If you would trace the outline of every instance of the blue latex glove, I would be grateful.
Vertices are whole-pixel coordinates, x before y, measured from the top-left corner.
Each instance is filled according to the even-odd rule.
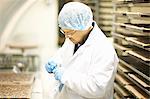
[[[53,73],[53,70],[56,69],[57,65],[54,61],[49,61],[45,66],[46,69],[48,73]]]
[[[62,72],[56,67],[53,71],[55,79],[59,81],[60,82],[59,89],[59,93],[61,91],[64,85],[64,84],[61,83]]]
[[[61,82],[62,72],[56,67],[53,71],[55,79]]]

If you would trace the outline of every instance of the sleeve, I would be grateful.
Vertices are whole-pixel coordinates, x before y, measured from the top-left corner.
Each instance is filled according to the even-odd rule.
[[[60,47],[56,53],[52,56],[52,60],[58,64],[62,64],[63,60],[62,59],[66,56],[64,55],[65,53],[64,54],[67,44],[67,40],[65,40],[64,45],[63,43],[62,47]]]
[[[69,38],[66,38],[64,43],[62,47],[60,48],[59,49],[57,52],[52,58],[57,64],[61,65],[70,58],[73,54],[74,46],[75,46],[74,43],[69,40]]]
[[[69,88],[75,92],[83,97],[90,98],[102,98],[106,93],[107,89],[110,84],[112,84],[113,87],[113,83],[115,74],[115,67],[113,61],[114,63],[114,56],[113,58],[112,54],[108,53],[106,55],[106,52],[104,56],[104,54],[100,55],[96,54],[94,55],[92,60],[93,62],[91,66],[92,66],[92,69],[89,71],[91,71],[89,75],[85,74],[86,73],[81,73],[77,71],[71,70],[65,71],[62,77],[62,83],[63,83]]]

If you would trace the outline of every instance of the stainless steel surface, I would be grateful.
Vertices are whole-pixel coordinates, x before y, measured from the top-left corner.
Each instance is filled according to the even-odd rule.
[[[36,71],[38,69],[39,63],[39,57],[36,55],[25,55],[25,56],[21,54],[8,54],[10,53],[6,54],[2,54],[1,52],[0,57],[0,69],[10,69],[16,72],[17,70],[17,69],[21,71],[21,72],[24,71]]]

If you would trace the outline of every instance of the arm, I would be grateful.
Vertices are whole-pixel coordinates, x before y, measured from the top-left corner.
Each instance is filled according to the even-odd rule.
[[[66,57],[66,53],[65,53],[68,49],[68,45],[70,48],[70,45],[72,46],[72,44],[69,43],[71,43],[71,42],[67,37],[62,47],[58,49],[57,53],[52,57],[52,60],[59,65],[61,65]],[[75,45],[73,45],[73,46],[74,46]]]

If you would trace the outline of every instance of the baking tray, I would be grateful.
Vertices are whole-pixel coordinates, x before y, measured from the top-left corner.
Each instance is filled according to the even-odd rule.
[[[118,39],[124,39],[125,41],[126,36],[118,33],[113,32],[112,35],[113,36],[117,38]]]
[[[148,0],[131,0],[135,3],[149,3],[150,1]]]
[[[120,63],[118,65],[118,71],[125,73],[132,73],[132,70],[124,65]]]
[[[142,18],[146,19],[149,19],[150,17],[150,13],[146,13],[136,12],[132,12],[124,11],[126,12],[120,11],[116,11],[112,13],[116,15],[116,16],[127,17],[132,19],[133,18],[139,18],[137,19],[141,18],[144,19]]]
[[[132,3],[134,1],[132,0],[113,0],[113,3],[120,4],[125,4]]]
[[[143,90],[143,92],[147,93],[148,95],[150,95],[149,89],[150,88],[149,85],[145,83],[143,80],[142,82],[139,83],[137,83],[137,81],[136,81],[137,79],[136,80],[135,79],[132,79],[133,78],[133,76],[131,78],[130,75],[131,75],[131,73],[128,72],[126,73],[119,70],[117,71],[122,75],[122,77],[127,78],[131,81],[128,81],[128,82],[133,82],[129,84],[127,83],[123,84],[123,80],[118,80],[116,79],[116,81],[118,81],[121,85],[124,85],[124,87],[129,85],[137,85],[139,88]],[[138,79],[138,81],[141,81]],[[143,85],[140,84],[142,83]],[[136,76],[138,76],[137,74]],[[120,81],[122,81],[121,83]],[[133,74],[132,74],[133,75]],[[134,75],[135,75],[135,74]],[[125,77],[124,76],[125,76]],[[135,77],[134,77],[135,78]],[[136,78],[137,78],[137,77]]]
[[[129,77],[131,78],[138,83],[145,88],[149,90],[150,89],[150,85],[149,85],[143,81],[141,77],[135,74],[128,73]]]
[[[132,57],[128,56],[123,56],[121,57],[120,55],[119,61],[120,63],[129,68],[133,71],[138,74],[145,79],[145,82],[149,83],[150,81],[150,77],[149,73],[150,67],[146,66],[144,66],[146,65],[138,61],[133,59]]]
[[[129,37],[125,39],[130,43],[130,44],[144,49],[148,51],[150,51],[150,39],[149,41],[150,38],[139,37],[133,38],[135,37]]]
[[[150,54],[150,53],[145,51],[137,50],[131,50],[133,51],[129,50],[131,51],[126,51],[129,55],[137,60],[138,60],[144,63],[149,66],[150,66],[150,63],[149,65],[150,62],[150,58],[149,60],[150,56],[149,58]]]
[[[132,82],[127,79],[127,78],[122,75],[119,74],[121,73],[117,73],[115,80],[117,82],[122,86],[124,86],[128,85],[133,84]]]
[[[124,74],[127,78],[135,84],[139,89],[138,92],[141,88],[142,90],[141,89],[142,94],[143,92],[147,93],[144,95],[149,96],[150,96],[150,93],[149,88],[145,87],[142,86],[144,85],[139,84],[136,80],[130,77],[129,75],[125,74]],[[125,87],[126,87],[126,86],[125,85]]]
[[[136,84],[134,85],[136,85],[146,93],[149,95],[150,95],[150,90],[149,92],[150,87],[147,85],[149,84],[147,84],[143,81],[139,83],[138,84],[136,80],[138,79],[134,80],[136,79],[133,79],[133,75],[132,77],[128,76],[132,74],[128,72],[126,73],[119,70],[118,70],[120,74],[121,74],[127,78],[132,82],[132,85]],[[144,85],[141,85],[142,82]],[[139,75],[133,74],[137,76]],[[139,78],[138,81],[140,81]],[[132,73],[134,73],[133,71]],[[125,86],[127,86],[126,84]],[[135,77],[134,76],[134,78],[135,78]],[[136,78],[137,78],[137,77],[136,76]],[[122,83],[121,82],[121,84],[122,84]]]
[[[150,46],[150,38],[146,37],[148,38],[140,37],[135,37],[137,38],[132,37],[128,37],[127,39],[126,37],[126,40],[131,42],[135,43],[135,45],[144,47],[145,48],[149,48]]]
[[[114,94],[114,97],[112,98],[117,99],[121,99],[121,97],[116,91]]]
[[[118,27],[124,28],[130,31],[133,31],[143,33],[150,33],[150,28],[145,27],[141,27],[134,24],[135,25],[128,23],[113,23],[113,25],[120,26]],[[145,24],[145,26],[146,26],[146,25]]]
[[[121,45],[117,43],[114,43],[115,50],[116,49],[124,51],[128,51],[131,50],[131,46],[127,45]]]
[[[122,99],[127,98],[131,98],[131,96],[133,99],[133,96],[132,96],[131,95],[128,91],[123,88],[124,87],[119,86],[119,84],[115,83],[114,82],[114,87],[115,91],[121,98]]]
[[[126,12],[127,16],[132,17],[142,18],[145,17],[143,18],[148,17],[149,18],[150,17],[150,13],[146,13],[134,12]]]
[[[130,31],[128,30],[124,27],[125,28],[121,27],[117,27],[116,31],[120,33],[121,34],[126,35],[130,37],[146,37],[150,35],[149,33],[144,33],[146,32],[143,33],[135,31]]]
[[[139,3],[133,2],[114,2],[117,7],[143,7],[141,8],[145,7],[149,7],[150,3],[148,2],[143,2]],[[133,9],[133,12],[136,12],[134,11],[139,12],[139,10],[135,9]],[[141,9],[140,12],[142,12]],[[113,0],[113,1],[114,1],[115,0]]]
[[[141,91],[141,89],[134,85],[129,85],[125,86],[126,89],[135,96],[135,99],[148,99],[149,97],[150,96],[146,94]]]
[[[130,18],[130,23],[133,24],[144,24],[147,25],[145,24],[149,25],[150,23],[150,16],[149,18],[147,17],[138,18],[134,17],[136,18]]]
[[[150,25],[146,24],[137,24],[125,23],[126,24],[122,24],[120,25],[125,26],[126,29],[133,31],[135,31],[143,33],[150,33],[150,26],[149,28]]]
[[[148,29],[150,29],[150,24],[137,24],[129,23],[124,23],[128,25],[128,24],[131,25],[143,28]]]
[[[125,38],[127,37],[121,34],[118,33],[112,33],[112,35],[114,39],[114,43],[119,45],[117,45],[118,49],[122,49],[125,50],[126,48],[131,48],[131,45],[130,46],[126,39]],[[125,48],[122,48],[122,47],[125,47]],[[122,46],[122,47],[121,46]]]

